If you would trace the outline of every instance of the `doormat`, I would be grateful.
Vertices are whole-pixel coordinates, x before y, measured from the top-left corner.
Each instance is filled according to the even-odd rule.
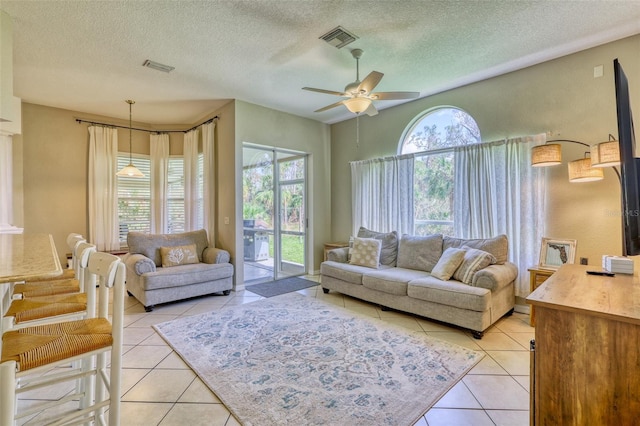
[[[313,281],[296,277],[289,277],[284,279],[251,285],[246,285],[246,290],[267,298],[276,296],[315,286],[320,283]]]

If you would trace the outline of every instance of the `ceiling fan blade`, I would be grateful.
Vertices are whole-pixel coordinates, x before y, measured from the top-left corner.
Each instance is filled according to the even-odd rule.
[[[333,104],[326,106],[315,111],[313,112],[322,112],[336,107],[344,104],[344,101],[340,101]]]
[[[348,96],[341,92],[340,92],[322,89],[306,87],[301,88],[304,90],[310,91],[327,94],[339,96]]]
[[[407,99],[411,99],[418,98],[420,94],[419,92],[378,92],[376,93],[372,93],[368,96],[372,99],[377,100],[390,100]]]
[[[369,93],[375,88],[382,78],[384,74],[373,70],[370,74],[368,74],[358,87],[359,92],[365,91],[363,92]]]
[[[367,109],[363,112],[369,116],[374,116],[378,114],[378,112],[376,108],[372,102]]]

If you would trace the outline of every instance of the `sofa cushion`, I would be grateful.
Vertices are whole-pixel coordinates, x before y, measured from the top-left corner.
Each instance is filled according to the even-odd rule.
[[[474,287],[455,281],[443,281],[433,277],[428,277],[409,281],[407,288],[407,296],[417,299],[459,308],[482,312],[491,308],[491,292],[485,288]]]
[[[443,237],[442,234],[437,234],[425,236],[412,236],[403,234],[399,244],[397,266],[401,268],[413,269],[417,270],[430,272],[437,263],[442,254]]]
[[[348,263],[344,263],[333,261],[326,261],[321,264],[321,274],[353,284],[361,285],[363,274],[366,273],[373,272],[371,268],[357,265],[352,265]],[[380,265],[379,270],[386,269],[392,268],[384,265]]]
[[[141,232],[131,231],[127,234],[127,242],[130,253],[139,253],[151,259],[157,267],[162,265],[162,261],[160,253],[160,247],[165,247],[196,244],[196,251],[198,256],[198,260],[202,263],[202,254],[204,250],[208,245],[208,238],[205,230],[200,230],[174,234],[149,234]]]
[[[233,276],[233,265],[227,263],[217,264],[196,263],[198,264],[190,264],[172,268],[159,268],[154,272],[147,273],[142,276],[143,287],[145,291],[182,286],[205,282],[215,281],[221,279],[228,278]]]
[[[508,259],[508,241],[506,235],[500,235],[489,239],[463,239],[444,236],[443,245],[443,251],[450,247],[461,248],[465,245],[469,247],[485,251],[492,254],[496,259],[496,264],[504,264]]]
[[[374,238],[380,240],[382,244],[381,247],[380,259],[379,263],[382,265],[392,266],[396,266],[396,262],[398,250],[398,233],[394,231],[387,233],[382,233],[370,230],[361,226],[356,237],[365,238]]]
[[[453,278],[466,284],[471,284],[475,273],[484,268],[497,262],[495,258],[492,254],[484,251],[464,246],[465,252],[462,263],[454,273]]]
[[[446,281],[450,279],[464,260],[465,250],[451,247],[446,249],[432,270],[431,275],[439,279]]]
[[[415,279],[430,276],[427,272],[411,269],[407,269],[396,267],[387,269],[375,271],[369,271],[364,274],[362,278],[362,283],[364,287],[390,294],[407,296],[407,283]]]
[[[356,237],[354,240],[349,263],[353,265],[358,265],[378,269],[381,249],[381,241],[373,238],[360,238]]]
[[[160,251],[162,262],[162,267],[170,267],[190,264],[199,263],[198,257],[196,253],[196,247],[195,243],[190,245],[166,247],[160,247]]]

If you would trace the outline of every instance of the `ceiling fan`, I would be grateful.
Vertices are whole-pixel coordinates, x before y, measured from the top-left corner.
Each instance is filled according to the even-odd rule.
[[[352,49],[351,53],[356,62],[356,80],[345,87],[344,92],[340,92],[322,89],[307,87],[303,87],[304,90],[334,95],[348,98],[319,109],[313,112],[322,112],[338,106],[343,105],[351,112],[357,114],[365,113],[370,116],[377,115],[377,110],[373,104],[374,100],[390,100],[411,99],[419,97],[420,92],[372,92],[382,78],[384,74],[376,71],[373,71],[366,76],[362,82],[359,78],[359,60],[363,53],[362,49]]]

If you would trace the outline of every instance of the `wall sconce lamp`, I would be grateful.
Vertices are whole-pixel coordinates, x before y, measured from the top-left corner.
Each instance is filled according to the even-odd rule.
[[[568,167],[569,181],[573,183],[580,182],[590,182],[604,179],[603,167],[613,167],[620,180],[620,174],[616,166],[620,164],[619,142],[611,135],[609,135],[609,140],[592,146],[582,142],[571,140],[556,140],[548,141],[546,144],[533,147],[531,153],[531,165],[534,167],[545,167],[558,165],[562,163],[561,146],[558,142],[565,142],[579,144],[590,148],[590,151],[585,152],[585,158],[568,162]]]

